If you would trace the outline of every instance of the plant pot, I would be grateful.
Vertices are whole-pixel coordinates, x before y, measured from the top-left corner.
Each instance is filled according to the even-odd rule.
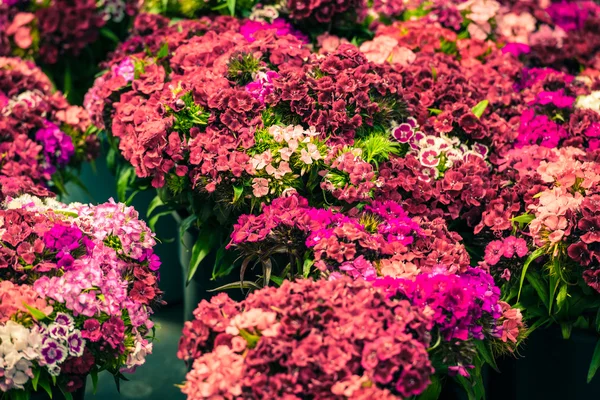
[[[586,381],[589,367],[593,352],[599,337],[591,332],[580,330],[573,330],[570,340],[563,339],[559,327],[554,327],[544,330],[538,329],[527,339],[519,353],[520,358],[508,357],[499,360],[498,364],[501,374],[491,371],[488,394],[488,400],[529,400],[533,399],[556,400],[584,400],[600,398],[600,377],[598,373],[588,385]]]
[[[52,387],[52,397],[49,396],[47,392],[40,387],[38,387],[38,391],[31,393],[30,400],[62,400],[66,398],[58,387]],[[85,391],[86,387],[85,378],[83,381],[83,386],[74,392],[71,393],[73,400],[84,400],[85,396]]]

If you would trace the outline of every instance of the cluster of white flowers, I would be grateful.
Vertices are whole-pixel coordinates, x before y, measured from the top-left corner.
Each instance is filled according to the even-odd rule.
[[[600,91],[595,91],[590,94],[586,96],[579,96],[576,102],[575,107],[581,109],[589,109],[594,111],[600,114]]]
[[[32,369],[32,361],[37,360],[42,358],[41,352],[43,336],[36,327],[31,330],[13,321],[9,320],[4,324],[0,325],[0,391],[5,392],[11,389],[24,389],[24,385],[34,376]]]

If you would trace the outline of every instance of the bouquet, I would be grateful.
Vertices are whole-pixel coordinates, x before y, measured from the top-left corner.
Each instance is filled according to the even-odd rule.
[[[180,342],[178,356],[193,364],[182,390],[190,399],[229,398],[382,398],[397,399],[411,397],[427,391],[429,395],[440,395],[439,372],[459,373],[461,379],[470,375],[462,364],[455,365],[456,357],[470,356],[469,349],[463,346],[458,338],[470,334],[461,332],[460,323],[472,324],[474,337],[483,337],[482,327],[474,320],[489,321],[491,316],[503,320],[507,327],[489,326],[499,338],[517,334],[521,326],[519,316],[505,312],[496,297],[485,295],[491,281],[479,281],[476,273],[452,280],[452,276],[441,275],[430,277],[423,275],[415,281],[377,281],[373,284],[362,280],[353,281],[347,277],[334,280],[283,282],[279,288],[265,288],[252,293],[243,303],[234,303],[224,293],[201,303],[194,313],[196,320],[186,322]],[[448,306],[440,295],[441,284],[448,292],[447,299],[466,290],[457,282],[464,279],[476,285],[472,295],[461,296],[461,305]],[[440,346],[437,327],[446,327],[444,343]],[[432,308],[423,307],[429,301]],[[464,384],[471,391],[470,384]]]
[[[66,183],[70,181],[79,182],[74,172],[84,161],[91,161],[96,155],[98,148],[98,141],[86,111],[80,107],[70,105],[60,92],[55,92],[47,76],[37,67],[29,62],[14,58],[0,58],[0,155],[0,199],[10,196],[16,197],[20,194],[47,195],[50,189],[64,192]]]
[[[487,245],[482,265],[490,271],[502,285],[505,300],[518,303],[526,307],[529,318],[536,321],[535,327],[553,324],[560,325],[564,338],[569,338],[573,329],[587,329],[597,333],[599,298],[598,269],[596,223],[596,202],[598,197],[599,169],[597,152],[586,152],[579,148],[569,147],[554,149],[531,146],[518,149],[509,154],[507,176],[521,176],[519,185],[514,187],[514,194],[509,196],[508,192],[491,206],[483,221],[490,222],[482,226],[481,236],[495,236]],[[592,379],[597,368],[598,351],[595,352],[587,381]]]
[[[363,281],[352,282],[348,277],[337,281],[319,281],[303,280],[283,283],[279,288],[265,288],[253,293],[242,303],[234,303],[226,294],[220,294],[209,301],[203,301],[194,312],[195,320],[186,322],[177,355],[193,365],[181,389],[190,399],[253,399],[262,398],[311,399],[328,398],[335,399],[356,398],[401,399],[422,393],[429,385],[433,369],[427,353],[431,338],[429,334],[432,319],[405,300],[388,299],[384,293]]]
[[[98,206],[75,204],[66,205],[50,199],[41,199],[26,195],[6,202],[0,213],[0,391],[11,399],[20,399],[34,392],[44,390],[51,396],[53,385],[65,393],[74,392],[83,385],[88,374],[96,382],[98,372],[105,370],[113,374],[118,382],[124,372],[130,372],[145,362],[146,356],[152,352],[153,323],[150,319],[154,309],[161,304],[161,293],[157,284],[160,262],[153,251],[155,237],[133,208],[112,201]]]
[[[84,93],[97,71],[97,65],[108,52],[113,49],[126,32],[128,27],[128,21],[137,11],[137,2],[132,0],[54,0],[42,2],[26,0],[1,0],[0,5],[0,56],[13,56],[25,59],[30,59],[46,67],[53,80],[71,100],[79,104]]]
[[[305,198],[290,197],[276,200],[258,216],[244,215],[235,226],[230,245],[237,249],[243,261],[242,275],[252,263],[261,263],[263,285],[268,282],[269,276],[278,285],[283,278],[310,277],[337,280],[346,276],[372,282],[375,286],[383,288],[390,297],[400,296],[416,306],[439,312],[438,319],[434,319],[434,326],[439,336],[440,353],[436,353],[442,366],[435,370],[470,376],[467,370],[482,360],[474,361],[475,357],[483,357],[493,365],[492,352],[512,351],[523,335],[520,311],[500,301],[500,292],[493,279],[484,269],[474,269],[469,266],[470,260],[458,234],[449,231],[441,217],[432,221],[422,217],[409,218],[400,205],[392,201],[374,202],[360,210],[354,209],[343,213],[309,207]],[[257,283],[244,281],[239,284],[245,287],[256,287]],[[280,266],[283,276],[274,268],[276,264]],[[476,345],[477,340],[485,341]],[[505,314],[512,318],[505,319]]]
[[[297,193],[306,198],[311,206],[351,207],[375,200],[391,199],[404,204],[411,215],[431,215],[451,220],[461,217],[471,228],[479,222],[484,205],[494,197],[500,183],[492,179],[489,158],[508,141],[502,134],[510,129],[504,118],[488,110],[485,95],[462,79],[453,78],[461,68],[451,55],[420,53],[411,65],[393,65],[375,62],[353,45],[343,44],[322,55],[313,52],[296,31],[270,23],[252,31],[253,21],[219,17],[170,23],[163,17],[142,14],[136,20],[132,37],[117,50],[104,75],[98,78],[85,103],[96,125],[106,127],[115,139],[115,150],[126,160],[120,169],[121,193],[125,193],[128,185],[155,186],[159,195],[152,209],[175,209],[185,217],[182,230],[194,226],[202,228],[193,253],[206,254],[215,247],[224,250],[233,221],[246,211],[260,212],[262,207],[278,197]],[[420,96],[430,75],[435,89]],[[457,84],[465,85],[464,90],[448,91]],[[202,258],[193,258],[191,274]],[[495,138],[504,138],[500,145],[494,145]]]

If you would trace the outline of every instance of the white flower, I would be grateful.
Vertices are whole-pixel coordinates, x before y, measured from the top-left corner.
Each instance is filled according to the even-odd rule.
[[[600,91],[593,91],[590,95],[586,96],[579,96],[576,101],[575,107],[581,109],[589,109],[594,111],[600,114]]]

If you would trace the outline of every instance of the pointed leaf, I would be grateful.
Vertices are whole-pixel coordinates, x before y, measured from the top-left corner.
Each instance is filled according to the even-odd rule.
[[[52,389],[51,388],[49,380],[48,382],[48,377],[45,373],[44,375],[39,381],[39,386],[43,388],[44,390],[48,395],[51,400],[53,397]]]
[[[71,393],[66,390],[63,386],[59,386],[60,390],[62,393],[65,399],[66,400],[73,400],[73,397]]]
[[[314,263],[314,260],[310,259],[306,259],[304,262],[303,267],[303,277],[306,278],[309,276],[311,269]]]
[[[194,245],[192,250],[192,254],[188,271],[187,280],[187,284],[191,281],[197,269],[204,258],[209,254],[211,250],[214,245],[216,235],[212,234],[210,231],[205,229],[201,231]]]
[[[41,311],[38,309],[34,307],[30,306],[24,302],[23,303],[23,304],[27,309],[32,316],[38,321],[44,320],[44,319],[48,317]]]
[[[154,232],[156,231],[155,227],[159,219],[163,217],[172,213],[172,210],[166,210],[155,214],[153,217],[148,220],[148,227]]]
[[[590,365],[587,377],[587,383],[590,383],[594,377],[597,371],[600,366],[600,340],[598,340],[597,344],[596,344]]]
[[[475,394],[474,394],[471,382],[463,376],[457,375],[454,379],[458,382],[465,391],[469,400],[476,400]]]
[[[261,289],[261,287],[255,283],[250,281],[237,281],[239,282],[235,282],[224,285],[217,288],[211,289],[207,289],[207,292],[213,292],[225,290],[234,289],[242,287],[244,289]]]
[[[34,391],[37,391],[37,388],[39,380],[41,373],[41,368],[35,368],[33,372],[34,372],[34,376],[32,380],[32,386]]]
[[[114,42],[115,43],[119,43],[120,41],[119,37],[109,29],[105,28],[101,28],[100,30],[100,34],[105,37]]]
[[[570,338],[572,330],[572,325],[569,323],[560,323],[562,335],[565,340],[567,340]]]
[[[28,391],[22,390],[12,390],[10,393],[11,399],[14,400],[29,400],[30,396],[30,394]]]
[[[212,276],[212,280],[225,276],[229,275],[236,265],[237,256],[235,252],[226,250],[226,244],[223,244],[218,250],[215,259],[215,263],[213,267]]]
[[[67,63],[65,67],[64,78],[64,84],[63,93],[67,96],[71,93],[72,85],[72,77],[71,68],[69,63]]]
[[[234,16],[235,14],[235,12],[236,0],[227,0],[227,6],[231,16]]]
[[[517,299],[518,302],[519,300],[523,285],[528,268],[532,261],[536,260],[538,258],[544,253],[544,248],[540,248],[536,250],[528,257],[523,266],[522,272],[519,285],[519,289]]]
[[[557,309],[560,310],[564,304],[567,299],[568,295],[568,288],[567,284],[563,284],[560,288],[556,300],[557,305]]]
[[[123,203],[126,199],[126,195],[130,180],[134,173],[133,167],[127,167],[121,170],[117,182],[117,196],[119,201]]]
[[[527,280],[535,290],[545,306],[549,304],[549,298],[547,284],[543,279],[540,274],[536,271],[528,271],[526,276]]]
[[[93,394],[96,395],[98,386],[98,371],[94,370],[93,369],[90,373],[91,378],[93,387]]]
[[[160,206],[164,205],[164,203],[161,198],[161,197],[157,195],[152,200],[148,206],[147,212],[146,213],[146,217],[150,217],[155,209]]]
[[[156,55],[157,58],[159,59],[167,57],[169,53],[169,49],[168,44],[167,42],[164,42],[161,46],[159,50]]]
[[[488,106],[489,102],[488,100],[483,100],[473,107],[472,111],[474,115],[478,118],[482,118],[481,117],[485,111]]]
[[[556,291],[560,282],[559,277],[555,274],[550,274],[549,278],[550,292],[548,300],[548,305],[549,315],[551,315],[552,314],[552,310],[553,304],[556,298]]]
[[[243,186],[233,186],[234,193],[233,202],[234,203],[241,199],[243,194],[244,188]]]
[[[280,285],[284,282],[284,278],[282,278],[278,276],[272,276],[271,279],[277,286],[282,286]]]
[[[476,340],[475,343],[478,352],[486,363],[490,365],[496,372],[500,372],[497,365],[491,350],[488,346],[489,343],[481,340]]]
[[[180,222],[179,227],[179,233],[181,242],[183,243],[183,239],[185,234],[192,226],[197,220],[197,216],[195,215],[191,215],[186,218]]]

